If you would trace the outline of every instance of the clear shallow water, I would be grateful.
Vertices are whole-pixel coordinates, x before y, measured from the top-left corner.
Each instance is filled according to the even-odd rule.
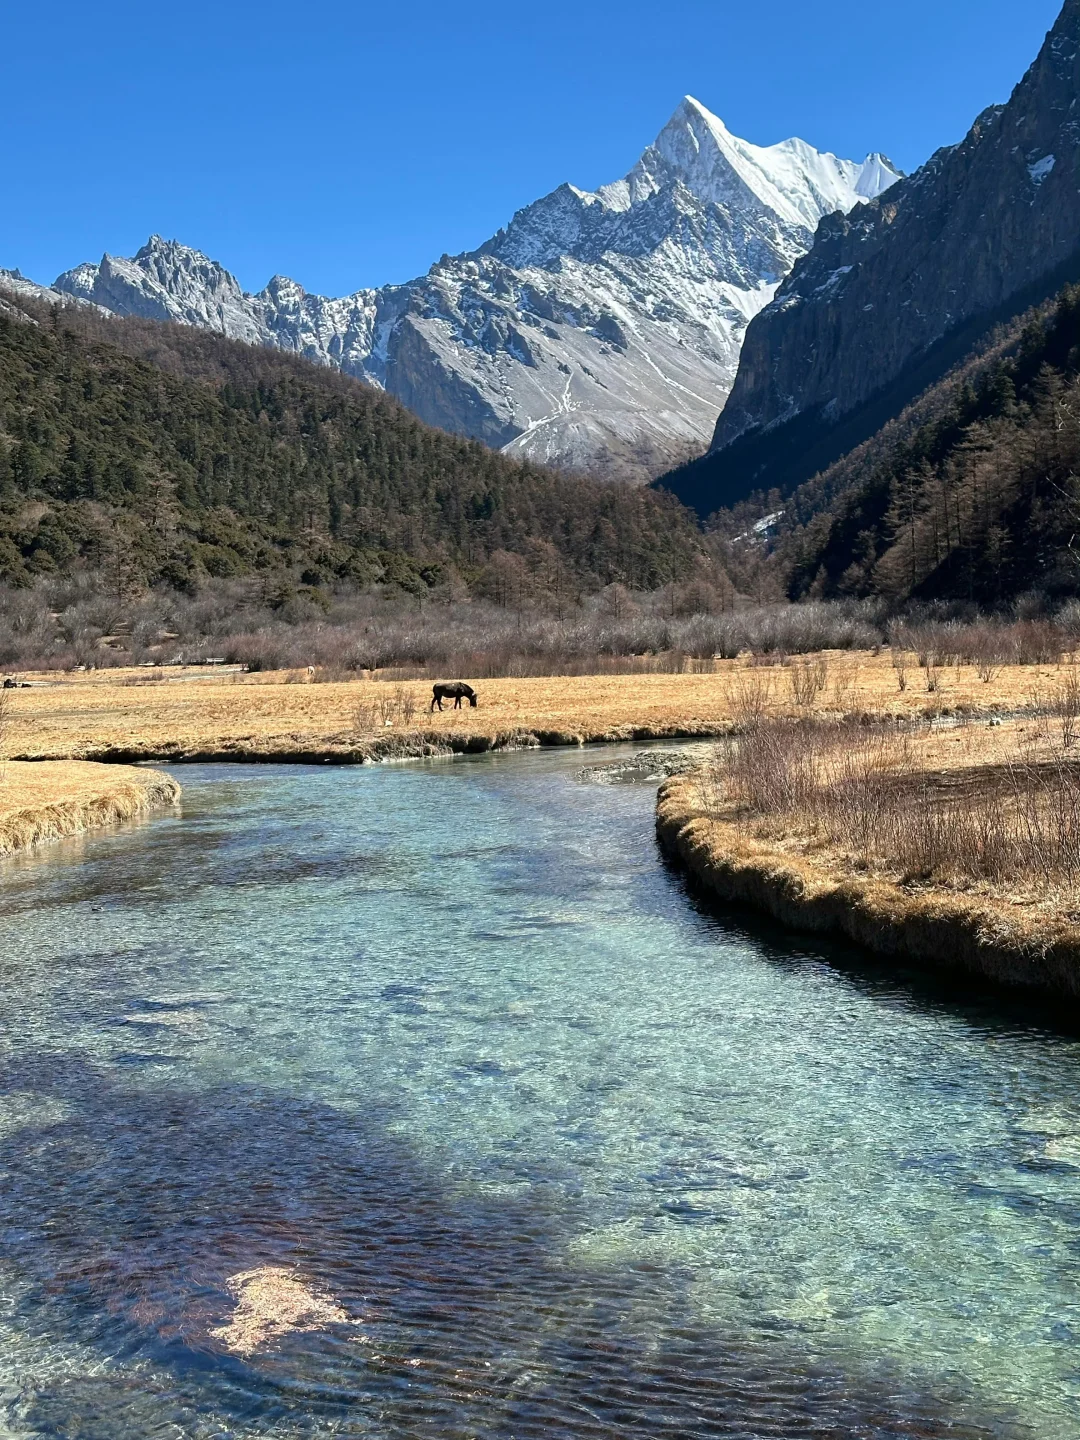
[[[1020,1436],[1072,1440],[1080,1433],[1080,1043],[1037,1023],[848,966],[854,955],[704,914],[655,853],[652,786],[582,784],[579,755],[549,752],[418,766],[353,769],[184,767],[184,814],[0,866],[0,1435],[125,1440],[141,1437],[751,1437]],[[227,1277],[264,1265],[291,1266],[356,1322],[286,1336],[244,1360],[211,1334],[234,1313]]]

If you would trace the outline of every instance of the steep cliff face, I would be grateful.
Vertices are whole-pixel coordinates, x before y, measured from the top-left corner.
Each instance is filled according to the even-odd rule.
[[[830,428],[839,432],[861,407],[869,407],[863,434],[848,424],[845,443],[856,444],[884,417],[871,414],[872,402],[913,372],[950,336],[1007,306],[1045,276],[1057,279],[1080,245],[1080,0],[1068,0],[1038,58],[1005,104],[982,113],[962,143],[939,152],[920,170],[849,214],[824,218],[811,251],[797,263],[772,302],[749,326],[734,387],[718,422],[710,456],[670,484],[705,511],[736,500],[753,488],[796,484],[822,465]]]
[[[443,259],[417,281],[330,300],[279,275],[259,294],[248,295],[222,266],[186,246],[154,236],[132,260],[108,256],[58,277],[56,290],[119,314],[169,319],[302,354],[384,387],[430,423],[534,460],[642,481],[706,446],[735,374],[745,329],[809,245],[821,216],[878,195],[898,177],[881,155],[856,163],[818,152],[798,139],[763,148],[738,139],[699,103],[687,97],[626,178],[591,193],[566,184],[518,213],[507,227],[473,253]]]

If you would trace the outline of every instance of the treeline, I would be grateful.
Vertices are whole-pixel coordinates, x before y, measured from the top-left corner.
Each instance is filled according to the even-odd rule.
[[[1066,288],[1053,303],[1022,316],[866,444],[789,496],[758,496],[754,504],[715,518],[715,529],[724,536],[733,578],[739,583],[741,570],[767,571],[778,591],[793,599],[877,595],[893,600],[948,598],[994,604],[1036,588],[1052,599],[1076,593],[1080,576],[1080,286]],[[782,510],[767,540],[755,544],[754,518]]]
[[[467,589],[577,591],[617,583],[645,590],[688,577],[706,561],[702,537],[692,517],[670,498],[514,462],[475,443],[425,426],[393,398],[305,360],[182,327],[135,320],[108,320],[89,309],[47,307],[12,295],[0,298],[0,580],[15,586],[82,568],[98,572],[120,597],[157,584],[188,590],[203,581],[255,574],[279,578],[283,589],[383,584],[420,594]]]

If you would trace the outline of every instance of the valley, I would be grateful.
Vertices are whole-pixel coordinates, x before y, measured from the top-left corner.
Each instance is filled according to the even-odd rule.
[[[120,669],[85,675],[23,674],[31,688],[13,692],[3,751],[13,759],[163,760],[190,757],[351,762],[429,753],[638,740],[724,736],[744,728],[756,714],[851,716],[874,722],[927,723],[936,717],[960,715],[981,719],[1044,708],[1074,669],[1068,655],[1055,664],[994,664],[991,682],[982,680],[977,664],[931,668],[932,692],[914,654],[907,657],[902,690],[893,653],[835,652],[760,665],[747,656],[735,661],[683,662],[686,669],[653,669],[627,662],[622,672],[475,680],[481,704],[431,713],[432,682],[389,671],[376,678],[337,679],[331,672],[296,670],[221,674],[216,667],[173,671]],[[802,686],[814,691],[807,702]]]
[[[0,120],[11,119],[0,293],[0,1433],[25,1440],[857,1440],[1076,1440],[1080,1118],[1080,0],[1045,18],[997,0],[959,0],[919,19],[910,6],[622,7],[336,7],[88,14],[63,0],[64,26],[14,13],[0,67]],[[49,64],[48,105],[22,76],[29,53]]]

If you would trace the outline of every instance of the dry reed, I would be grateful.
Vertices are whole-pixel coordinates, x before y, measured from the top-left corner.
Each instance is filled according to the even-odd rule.
[[[1013,758],[997,766],[938,774],[921,771],[911,738],[888,729],[814,721],[764,718],[755,723],[719,753],[706,778],[705,791],[711,813],[736,811],[742,823],[777,840],[795,835],[815,846],[828,846],[845,853],[858,868],[875,864],[907,881],[920,880],[959,886],[980,882],[997,887],[1026,886],[1042,892],[1067,889],[1080,880],[1080,768],[1060,749],[1038,759]]]

